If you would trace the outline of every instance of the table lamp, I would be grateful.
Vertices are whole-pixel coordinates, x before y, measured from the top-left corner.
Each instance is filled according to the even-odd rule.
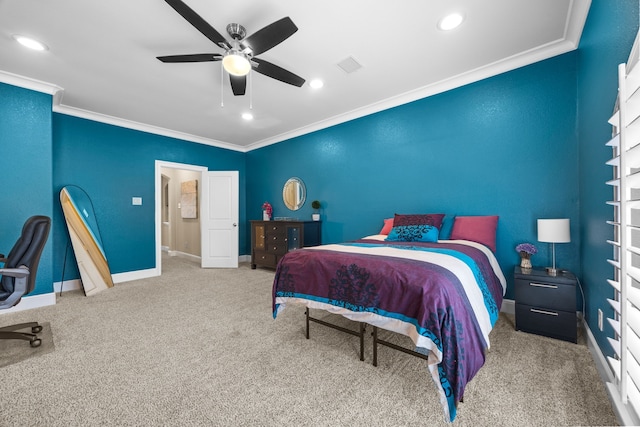
[[[552,255],[553,263],[552,267],[547,267],[546,269],[548,274],[555,277],[559,271],[556,267],[555,256],[555,243],[566,243],[570,242],[570,219],[537,219],[538,237],[538,241],[552,243]]]

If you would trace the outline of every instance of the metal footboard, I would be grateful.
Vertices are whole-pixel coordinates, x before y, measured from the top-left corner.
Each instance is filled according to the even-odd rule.
[[[366,327],[364,322],[359,322],[359,331],[356,331],[315,318],[310,316],[310,309],[307,307],[305,311],[306,321],[306,338],[309,339],[309,330],[310,322],[314,322],[343,332],[359,337],[360,343],[360,360],[364,362],[364,336]]]

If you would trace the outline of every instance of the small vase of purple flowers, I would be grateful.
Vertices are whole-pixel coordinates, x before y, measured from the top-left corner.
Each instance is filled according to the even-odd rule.
[[[533,244],[529,243],[522,243],[517,245],[515,249],[519,253],[521,260],[520,267],[524,269],[531,269],[532,267],[531,260],[531,256],[537,253],[537,248]]]

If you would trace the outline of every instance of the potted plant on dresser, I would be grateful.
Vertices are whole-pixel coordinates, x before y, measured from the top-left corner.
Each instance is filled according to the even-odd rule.
[[[314,210],[314,212],[312,215],[312,219],[315,221],[319,221],[320,219],[319,208],[320,210],[321,205],[320,201],[316,200],[313,200],[311,204],[311,206]]]

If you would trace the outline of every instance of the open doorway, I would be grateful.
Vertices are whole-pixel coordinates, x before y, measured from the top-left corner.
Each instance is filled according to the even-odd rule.
[[[168,255],[190,258],[199,262],[201,257],[201,219],[199,213],[199,208],[201,201],[201,174],[208,168],[200,166],[167,162],[157,160],[155,169],[156,181],[155,189],[156,197],[156,265],[157,275],[162,275],[162,257],[163,251]]]

